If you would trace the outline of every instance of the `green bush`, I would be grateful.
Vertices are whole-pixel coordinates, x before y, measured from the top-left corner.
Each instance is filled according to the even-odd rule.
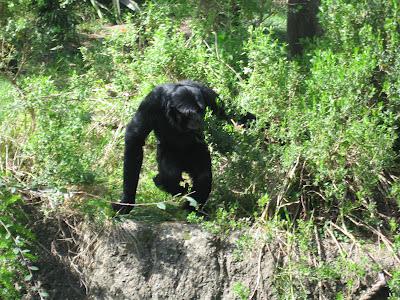
[[[272,154],[280,157],[278,168],[282,168],[284,174],[289,174],[298,159],[302,163],[292,180],[291,187],[284,192],[285,201],[298,201],[300,194],[303,199],[309,199],[315,209],[324,211],[339,208],[343,215],[365,209],[371,213],[375,210],[379,197],[389,197],[385,193],[377,198],[377,188],[381,184],[382,174],[396,165],[397,153],[392,149],[397,140],[398,99],[397,86],[398,71],[386,65],[389,60],[396,65],[398,48],[398,27],[393,24],[398,12],[398,6],[393,2],[380,3],[343,1],[322,1],[320,15],[324,35],[309,46],[307,55],[296,61],[287,61],[285,47],[264,28],[252,29],[246,47],[249,59],[246,68],[248,79],[242,82],[241,105],[255,112],[262,126],[267,126],[267,140],[273,143],[278,142],[283,145],[272,150]],[[266,192],[276,197],[276,185]]]
[[[94,160],[95,153],[88,151],[92,148],[89,142],[90,139],[97,140],[93,133],[88,132],[88,125],[91,120],[91,114],[87,102],[74,92],[71,94],[60,94],[58,89],[53,81],[48,77],[38,77],[32,78],[26,78],[23,84],[24,89],[27,91],[25,102],[27,109],[34,111],[34,125],[35,129],[26,146],[26,155],[34,158],[31,168],[34,173],[41,174],[37,178],[37,184],[46,185],[51,185],[62,182],[62,185],[69,184],[80,184],[93,182],[94,170],[91,168]]]
[[[233,208],[242,217],[261,213],[257,201],[266,193],[270,199],[296,203],[300,198],[307,203],[306,208],[334,216],[359,213],[368,215],[376,210],[381,199],[395,199],[396,193],[388,192],[393,181],[397,164],[399,89],[399,57],[398,6],[395,1],[361,2],[325,0],[321,2],[320,17],[324,35],[307,44],[305,55],[295,60],[288,60],[286,47],[280,36],[282,14],[267,2],[263,12],[258,11],[262,2],[246,1],[220,3],[214,0],[203,6],[191,1],[147,1],[135,15],[125,14],[125,27],[107,29],[101,39],[83,41],[79,54],[57,55],[58,61],[49,61],[25,74],[18,83],[24,94],[18,102],[32,115],[33,131],[27,133],[27,141],[22,148],[27,161],[23,166],[32,175],[33,183],[61,187],[100,184],[111,197],[119,197],[124,127],[145,95],[157,84],[188,78],[205,82],[219,93],[221,103],[231,115],[250,111],[257,116],[256,125],[244,131],[207,115],[208,126],[206,135],[212,151],[214,171],[214,191],[208,204],[212,211],[221,208],[231,212]],[[156,174],[154,137],[150,137],[145,149],[146,153],[138,196],[139,201],[165,200],[166,195],[153,187],[151,178]],[[69,1],[65,7],[74,13],[74,1]],[[7,14],[22,16],[8,6]],[[272,18],[268,17],[271,12],[279,12]]]
[[[269,239],[284,232],[288,245],[306,254],[317,251],[313,243],[315,222],[342,222],[347,225],[350,218],[378,227],[393,237],[394,252],[399,248],[399,226],[396,212],[400,204],[399,160],[400,56],[399,6],[395,0],[383,1],[321,0],[319,17],[324,34],[306,42],[304,56],[289,60],[282,30],[285,23],[284,11],[268,1],[199,1],[144,1],[139,12],[123,15],[125,25],[117,27],[101,26],[102,21],[93,20],[83,4],[76,1],[21,1],[0,5],[1,46],[0,69],[7,69],[17,60],[17,66],[25,65],[14,85],[0,77],[0,169],[7,184],[17,179],[23,186],[86,191],[97,196],[82,197],[81,211],[98,217],[92,220],[105,220],[110,216],[109,201],[117,201],[121,195],[124,128],[145,95],[156,85],[188,78],[204,82],[220,94],[220,104],[235,118],[246,112],[254,113],[258,120],[247,129],[219,120],[207,112],[206,138],[213,158],[213,191],[207,204],[210,221],[192,214],[187,220],[200,223],[213,233],[225,235],[260,216],[267,205],[277,202],[276,218],[265,226],[279,229],[267,233]],[[0,298],[19,297],[15,282],[29,274],[20,253],[30,260],[29,252],[13,251],[24,248],[31,235],[20,226],[17,198],[3,192],[0,205],[0,245],[0,288]],[[354,278],[363,277],[363,265],[357,266],[344,259],[328,264],[309,265],[308,256],[286,260],[276,275],[276,288],[282,295],[307,298],[304,280],[310,283],[348,281],[342,296],[351,291]],[[171,218],[171,197],[154,186],[152,178],[157,173],[155,136],[151,134],[147,141],[137,197],[138,203],[163,203],[158,219]],[[157,214],[155,205],[138,207],[132,215],[135,219],[149,220]],[[240,299],[249,296],[248,288],[239,283],[233,288]],[[253,243],[244,237],[237,245],[238,257]],[[395,274],[390,284],[394,296],[399,275]],[[298,218],[292,231],[288,230],[291,218]],[[13,237],[21,236],[21,242],[10,239],[8,229]],[[76,30],[83,34],[77,39]]]
[[[33,234],[23,225],[28,222],[21,210],[21,206],[22,202],[19,196],[12,195],[1,188],[0,195],[0,295],[1,299],[19,299],[21,292],[25,291],[27,285],[32,278],[32,271],[38,269],[31,265],[35,258],[31,253],[28,243],[33,240]]]
[[[399,299],[400,295],[400,273],[397,269],[393,274],[393,276],[389,282],[388,285],[390,289],[390,295],[389,299],[392,300]]]

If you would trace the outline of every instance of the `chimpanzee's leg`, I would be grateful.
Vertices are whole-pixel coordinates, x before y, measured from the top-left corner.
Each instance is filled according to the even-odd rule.
[[[161,144],[158,144],[157,149],[157,158],[159,174],[154,177],[153,180],[156,186],[172,195],[182,194],[183,195],[187,193],[187,189],[179,185],[182,180],[182,167],[179,161],[179,155],[167,148],[162,146]]]
[[[193,181],[193,186],[192,190],[194,192],[188,196],[192,197],[198,204],[200,209],[204,206],[211,191],[212,179],[211,163],[211,159],[209,151],[206,144],[200,144],[193,152],[190,156],[190,161],[185,162],[185,168],[187,170]],[[185,208],[191,210],[194,208],[187,205],[186,204]]]

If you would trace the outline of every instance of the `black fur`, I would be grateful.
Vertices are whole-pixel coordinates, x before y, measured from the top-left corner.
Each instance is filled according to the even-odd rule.
[[[186,172],[192,177],[193,187],[191,197],[197,201],[200,207],[205,204],[211,190],[212,175],[211,170],[211,160],[209,151],[204,139],[203,131],[205,108],[209,107],[218,116],[225,118],[225,112],[216,103],[217,94],[211,89],[199,83],[191,81],[182,81],[175,84],[166,84],[158,86],[143,100],[132,120],[127,126],[125,138],[123,194],[121,204],[114,204],[113,209],[122,213],[129,213],[132,207],[123,203],[134,204],[139,176],[143,158],[143,147],[147,136],[153,129],[157,138],[157,158],[159,174],[153,180],[158,187],[173,195],[186,193],[187,189],[179,185],[182,180],[182,172]]]

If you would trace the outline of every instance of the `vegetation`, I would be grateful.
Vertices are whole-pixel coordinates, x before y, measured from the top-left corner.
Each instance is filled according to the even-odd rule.
[[[23,214],[21,210],[21,198],[15,195],[14,196],[7,192],[1,186],[0,197],[0,266],[0,297],[3,299],[16,299],[21,292],[26,292],[27,288],[34,290],[43,296],[47,293],[39,288],[41,287],[36,283],[35,286],[31,283],[34,271],[39,269],[31,263],[36,259],[31,253],[29,243],[33,238],[32,233],[23,226],[27,223],[27,218]]]
[[[207,83],[220,94],[220,100],[230,112],[252,112],[258,119],[248,130],[222,122],[207,114],[207,137],[213,156],[214,186],[207,207],[210,219],[205,224],[217,233],[227,233],[227,227],[250,222],[260,224],[271,236],[278,234],[295,248],[299,247],[318,256],[318,243],[305,243],[317,235],[357,241],[367,232],[380,239],[398,258],[400,246],[399,116],[400,98],[400,8],[397,0],[354,1],[344,0],[321,0],[318,17],[321,28],[321,35],[303,41],[303,53],[289,58],[286,42],[286,6],[279,1],[258,0],[246,1],[182,1],[149,0],[141,2],[139,12],[121,8],[120,15],[102,8],[97,1],[19,0],[0,3],[0,166],[2,191],[0,203],[0,298],[15,299],[22,290],[19,273],[29,277],[30,255],[25,241],[34,239],[24,227],[25,221],[19,218],[21,198],[12,195],[23,190],[51,191],[46,210],[56,210],[62,207],[72,207],[96,218],[111,218],[110,203],[120,198],[124,127],[143,98],[155,85],[187,78]],[[305,259],[291,259],[277,274],[278,293],[291,299],[307,298],[303,283],[305,279],[316,285],[326,280],[362,276],[362,265],[352,266],[344,253],[342,259],[327,266],[321,261],[311,267]],[[151,136],[145,150],[145,159],[138,190],[137,206],[130,217],[139,219],[156,211],[162,219],[185,218],[175,207],[180,199],[173,199],[153,186],[152,178],[157,172],[155,162],[155,137]],[[390,286],[393,299],[400,296],[398,286],[399,270],[393,270]],[[234,292],[241,298],[246,298],[250,291],[239,282]],[[251,239],[244,238],[239,243],[242,255]],[[191,215],[189,221],[198,223],[199,217]],[[350,286],[338,298],[347,296]]]

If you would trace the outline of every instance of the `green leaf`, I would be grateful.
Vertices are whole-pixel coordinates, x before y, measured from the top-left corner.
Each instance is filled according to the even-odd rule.
[[[32,279],[33,275],[31,274],[29,274],[24,277],[24,281],[30,281]]]
[[[197,201],[191,197],[189,196],[187,196],[185,197],[187,201],[188,201],[190,206],[197,208],[199,207],[197,206],[199,206]]]
[[[40,269],[38,267],[34,266],[28,266],[29,269],[33,271],[37,271]]]
[[[45,291],[40,291],[39,294],[42,298],[48,298],[49,296],[49,294]]]
[[[165,210],[166,208],[166,204],[163,202],[159,202],[158,204],[157,202],[157,207],[160,209]]]

